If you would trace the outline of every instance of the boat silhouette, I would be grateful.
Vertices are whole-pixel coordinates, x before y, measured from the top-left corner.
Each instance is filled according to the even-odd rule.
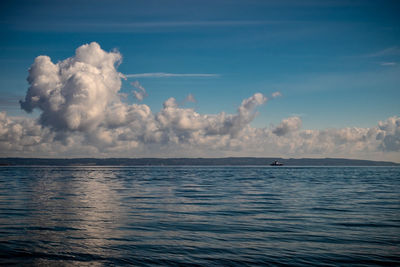
[[[283,166],[284,164],[279,162],[275,160],[275,161],[270,164],[272,166]]]

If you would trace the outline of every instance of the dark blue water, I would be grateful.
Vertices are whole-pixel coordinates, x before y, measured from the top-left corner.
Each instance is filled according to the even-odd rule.
[[[137,265],[141,266],[168,265],[213,265],[244,266],[276,264],[305,265],[400,265],[400,168],[373,167],[197,167],[0,167],[0,265]]]

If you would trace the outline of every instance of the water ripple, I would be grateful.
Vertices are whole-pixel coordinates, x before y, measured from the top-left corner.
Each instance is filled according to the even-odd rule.
[[[324,265],[328,266],[345,265],[400,265],[400,168],[384,167],[307,168],[235,167],[0,167],[0,265],[76,265],[81,266],[104,265],[134,265],[147,266],[162,265],[203,266],[214,265],[243,266],[266,265]]]

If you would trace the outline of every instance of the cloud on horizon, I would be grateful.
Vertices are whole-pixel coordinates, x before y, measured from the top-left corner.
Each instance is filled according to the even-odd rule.
[[[301,130],[302,121],[300,117],[295,116],[284,119],[277,127],[254,128],[250,124],[257,115],[257,108],[267,102],[268,98],[259,92],[242,101],[236,113],[200,114],[193,109],[180,106],[174,98],[166,99],[160,112],[154,113],[146,104],[128,104],[123,102],[120,94],[122,74],[115,69],[123,58],[119,52],[105,52],[96,42],[77,47],[75,55],[57,63],[53,63],[48,56],[38,56],[29,70],[28,81],[30,85],[24,100],[20,102],[21,108],[28,112],[39,109],[40,115],[39,119],[8,117],[5,112],[0,112],[0,156],[43,156],[54,157],[67,156],[80,157],[95,156],[99,157],[116,156],[136,157],[147,156],[159,157],[174,156],[270,156],[299,157],[312,156],[321,157],[334,156],[392,160],[400,161],[400,117],[392,117],[369,128],[350,127],[341,129]],[[140,101],[147,93],[137,80],[132,84],[136,89],[136,98]],[[194,98],[191,94],[186,101],[195,102]],[[281,95],[276,92],[273,97]]]

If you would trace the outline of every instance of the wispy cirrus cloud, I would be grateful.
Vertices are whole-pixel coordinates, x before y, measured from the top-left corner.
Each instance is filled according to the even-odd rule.
[[[395,62],[381,62],[380,65],[383,66],[395,66],[398,64]]]
[[[392,46],[376,52],[365,55],[365,57],[370,57],[372,58],[377,57],[394,56],[399,56],[400,54],[400,47],[398,46]]]
[[[111,23],[111,26],[116,27],[139,28],[143,28],[164,27],[162,28],[171,27],[186,27],[197,26],[202,27],[225,26],[243,26],[277,24],[288,23],[288,21],[270,20],[216,20],[214,21],[163,21],[141,22],[119,23]],[[100,23],[95,23],[91,24],[85,24],[92,26],[110,26],[110,24]]]
[[[170,73],[160,72],[156,72],[154,73],[145,73],[129,74],[125,74],[125,77],[130,78],[159,78],[178,77],[220,77],[220,74],[204,73]]]
[[[89,22],[53,21],[44,23],[40,21],[31,22],[28,26],[17,24],[13,26],[19,29],[38,31],[53,31],[62,29],[62,31],[85,31],[89,30],[94,31],[108,31],[112,30],[113,32],[148,31],[167,29],[184,29],[193,27],[198,28],[227,27],[253,27],[267,25],[290,24],[295,23],[298,21],[274,20],[216,20],[212,21],[206,20],[201,20],[197,21],[152,21],[120,22],[111,22],[97,21]]]

